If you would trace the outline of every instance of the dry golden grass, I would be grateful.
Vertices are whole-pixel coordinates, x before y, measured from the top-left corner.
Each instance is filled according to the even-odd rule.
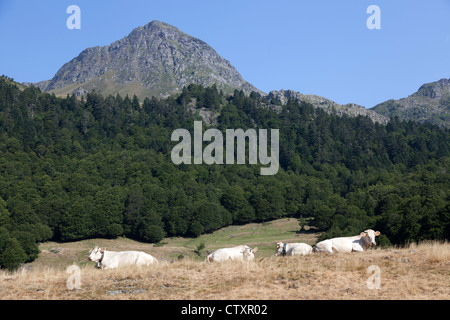
[[[307,256],[286,257],[258,256],[255,261],[247,262],[206,263],[189,257],[171,262],[160,258],[163,251],[159,252],[160,263],[149,267],[132,267],[110,270],[97,270],[94,263],[80,264],[80,289],[69,290],[66,283],[71,274],[66,272],[67,265],[73,264],[47,266],[40,264],[12,273],[0,271],[0,299],[47,299],[51,300],[94,299],[173,300],[235,300],[366,299],[376,300],[383,299],[450,299],[450,243],[429,242],[404,248],[376,249],[361,253],[337,254],[318,253]],[[381,289],[369,289],[366,282],[372,275],[366,271],[371,264],[380,267]],[[70,255],[75,262],[80,256],[70,251]],[[84,250],[80,245],[81,256],[85,257]]]

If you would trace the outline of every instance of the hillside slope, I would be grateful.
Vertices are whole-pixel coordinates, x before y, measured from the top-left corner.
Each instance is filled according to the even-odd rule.
[[[160,249],[156,256],[161,260],[158,264],[143,268],[133,267],[109,270],[100,270],[95,268],[95,262],[80,266],[77,262],[69,260],[57,267],[42,266],[34,268],[23,269],[13,273],[0,271],[1,299],[16,300],[26,299],[75,300],[186,300],[371,300],[449,300],[448,280],[450,276],[450,244],[446,243],[429,242],[402,248],[374,249],[361,253],[334,254],[316,253],[306,256],[283,257],[261,256],[258,251],[253,262],[208,263],[190,258],[185,258],[171,262],[164,260],[164,248],[151,248],[149,244],[146,252],[154,254],[155,249]],[[66,272],[66,268],[74,263],[79,267],[79,288],[71,291],[67,286],[67,282],[73,274]],[[87,246],[82,248],[76,243],[67,243],[65,250],[74,254],[90,250]],[[47,256],[58,261],[58,253],[48,252]],[[372,268],[379,271],[378,275],[371,272]],[[128,248],[136,248],[128,241]],[[380,280],[377,287],[376,276]]]
[[[221,95],[216,89],[191,85],[176,98],[140,100],[89,93],[82,101],[73,97],[59,98],[32,88],[21,90],[12,83],[0,78],[0,225],[0,246],[9,249],[10,255],[0,255],[0,265],[13,268],[26,261],[33,261],[37,255],[37,244],[46,240],[73,241],[94,238],[112,238],[124,236],[149,242],[158,242],[165,236],[197,237],[227,226],[266,221],[284,217],[311,218],[311,225],[327,232],[327,236],[349,235],[370,228],[380,230],[392,244],[424,240],[448,239],[450,228],[448,204],[450,164],[450,133],[437,127],[395,121],[385,126],[375,124],[366,117],[351,118],[331,115],[306,103],[291,100],[284,106],[270,104],[263,98],[256,95],[246,96],[241,90],[232,96]],[[279,173],[270,177],[260,176],[260,165],[175,165],[171,159],[171,152],[176,144],[170,134],[179,128],[192,129],[193,122],[202,116],[192,110],[200,108],[218,114],[216,127],[222,132],[230,128],[266,128],[280,130]],[[19,257],[11,253],[21,250]]]
[[[382,103],[370,109],[371,110],[388,117],[398,116],[402,120],[410,120],[423,123],[428,122],[446,127],[450,127],[450,79],[442,79],[435,82],[425,84],[420,87],[418,91],[407,97],[397,100],[392,99]]]

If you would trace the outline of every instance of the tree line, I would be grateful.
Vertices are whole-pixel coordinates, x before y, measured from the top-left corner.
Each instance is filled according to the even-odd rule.
[[[386,125],[376,124],[366,117],[351,117],[329,114],[306,103],[290,100],[285,106],[275,105],[256,93],[246,95],[237,89],[233,95],[225,95],[214,87],[188,86],[179,94],[165,99],[109,96],[93,92],[78,100],[74,95],[60,98],[34,87],[21,89],[13,83],[0,78],[0,266],[14,270],[21,263],[34,260],[38,254],[38,243],[49,240],[70,241],[97,237],[112,238],[123,236],[154,243],[168,236],[196,237],[229,225],[268,221],[284,217],[307,218],[311,226],[323,232],[322,237],[358,234],[369,227],[381,231],[380,244],[401,244],[413,241],[450,238],[450,131],[433,125],[399,121],[396,117]],[[193,133],[193,122],[201,119],[198,111],[202,108],[217,116],[218,130],[259,128],[280,130],[280,171],[274,176],[261,176],[259,165],[173,165],[169,154],[175,143],[169,138],[174,129],[184,128]]]

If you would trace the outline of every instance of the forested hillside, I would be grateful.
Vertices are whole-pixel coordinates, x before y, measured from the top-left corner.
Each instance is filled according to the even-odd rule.
[[[20,90],[12,81],[0,78],[0,265],[12,269],[22,262],[34,260],[38,254],[37,243],[48,240],[71,241],[94,237],[112,238],[123,236],[156,243],[166,236],[198,236],[231,224],[241,224],[285,217],[308,218],[309,224],[325,232],[322,237],[357,234],[370,227],[381,231],[380,244],[397,244],[427,239],[450,239],[450,131],[436,126],[392,119],[388,125],[375,124],[367,117],[352,118],[330,115],[305,103],[290,100],[286,106],[271,105],[257,94],[246,95],[236,90],[233,96],[224,95],[214,87],[206,88],[190,85],[180,95],[161,100],[155,98],[139,101],[136,97],[108,96],[92,93],[80,100],[71,95],[61,99],[33,87]],[[172,131],[181,127],[193,132],[193,120],[199,120],[199,108],[217,113],[218,129],[259,128],[280,130],[280,171],[274,176],[261,176],[259,165],[174,165],[169,155],[176,144],[170,140]]]

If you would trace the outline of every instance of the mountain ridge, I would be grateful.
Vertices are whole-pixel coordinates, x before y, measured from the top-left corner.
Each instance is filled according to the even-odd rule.
[[[445,127],[450,127],[450,79],[443,78],[437,81],[423,84],[416,92],[404,98],[396,100],[394,98],[381,103],[369,109],[387,117],[391,117],[398,116],[402,120],[410,120],[422,123],[428,122]]]
[[[232,94],[235,89],[242,90],[247,94],[254,91],[269,100],[274,99],[282,104],[286,102],[289,96],[301,101],[305,101],[328,112],[334,112],[351,116],[366,115],[376,122],[386,123],[388,119],[367,110],[363,107],[355,104],[340,105],[328,99],[318,96],[306,95],[290,90],[273,91],[268,95],[244,80],[234,67],[205,42],[189,35],[169,24],[156,20],[142,26],[135,28],[126,36],[106,46],[98,46],[87,48],[76,57],[62,66],[52,79],[25,85],[34,85],[44,91],[63,96],[70,94],[81,96],[93,90],[108,94],[135,95],[141,99],[152,96],[163,98],[181,92],[182,88],[190,84],[198,84],[205,87],[215,85],[226,93]]]
[[[281,90],[279,91],[272,91],[266,96],[267,100],[285,105],[289,99],[294,99],[300,102],[306,102],[312,104],[314,107],[319,108],[330,114],[335,114],[339,116],[347,115],[352,117],[363,116],[369,117],[372,121],[378,123],[387,124],[390,119],[374,111],[369,110],[362,106],[352,103],[344,105],[339,104],[329,99],[316,95],[309,95],[300,93],[293,90]]]
[[[271,91],[268,95],[246,81],[228,60],[223,58],[205,42],[187,34],[175,27],[164,22],[154,20],[147,24],[133,29],[128,35],[105,46],[98,46],[87,48],[74,58],[62,66],[51,79],[35,83],[23,83],[38,87],[42,90],[61,96],[73,94],[80,96],[93,91],[101,92],[105,95],[135,95],[140,99],[153,96],[164,98],[181,92],[183,88],[193,83],[205,87],[214,85],[225,93],[233,94],[234,90],[241,90],[248,94],[256,92],[270,101],[285,104],[289,98],[307,102],[330,113],[354,117],[359,116],[366,116],[378,123],[387,124],[391,117],[398,116],[402,120],[412,120],[422,122],[429,122],[450,128],[450,78],[422,85],[417,92],[406,98],[386,101],[372,108],[368,108],[352,103],[342,105],[321,96],[301,93],[293,90]]]

